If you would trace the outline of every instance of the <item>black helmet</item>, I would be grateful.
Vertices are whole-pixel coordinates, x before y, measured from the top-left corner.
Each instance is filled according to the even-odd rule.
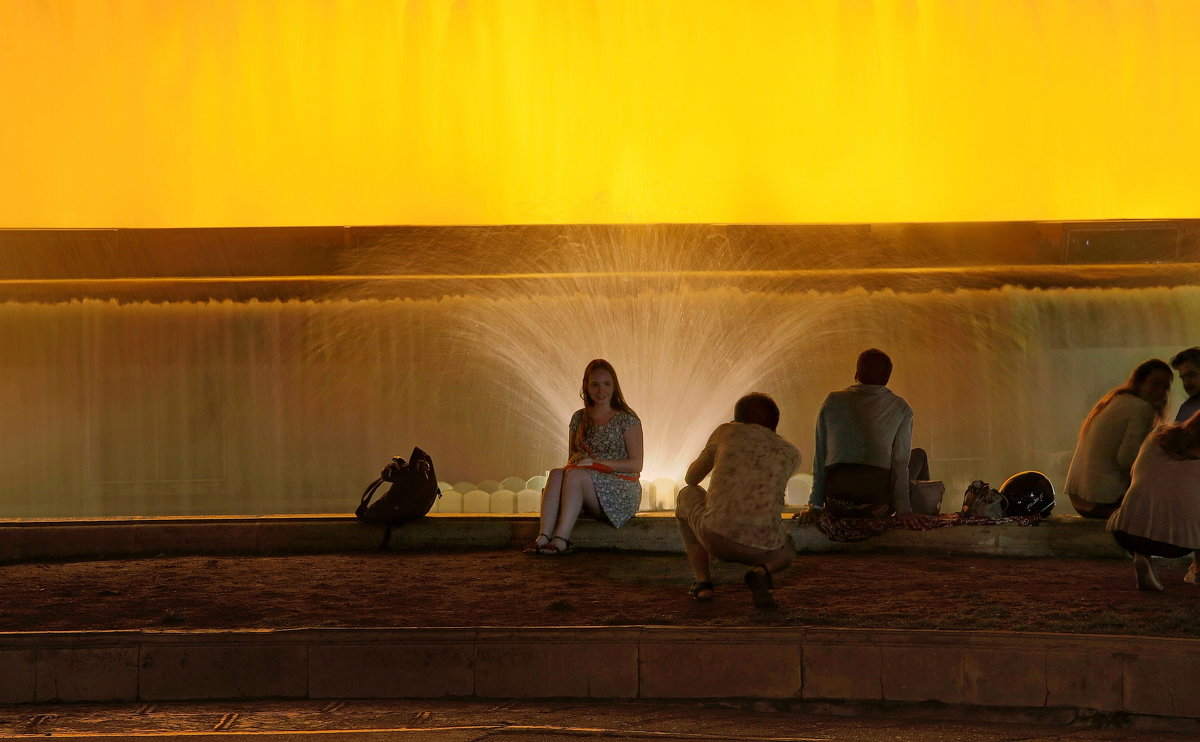
[[[1024,471],[1012,476],[1002,484],[999,491],[1007,501],[1006,516],[1030,516],[1047,517],[1054,507],[1054,489],[1049,479],[1042,472],[1032,471]]]

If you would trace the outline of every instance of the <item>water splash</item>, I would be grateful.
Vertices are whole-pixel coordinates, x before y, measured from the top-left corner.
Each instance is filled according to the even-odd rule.
[[[955,487],[977,477],[998,481],[1020,469],[1039,468],[1061,483],[1079,422],[1095,399],[1147,356],[1163,357],[1192,343],[1200,318],[1200,288],[947,290],[921,292],[788,290],[772,286],[643,285],[584,278],[568,293],[476,295],[420,299],[330,299],[326,301],[0,304],[6,383],[0,392],[7,452],[0,467],[4,516],[305,512],[345,512],[386,457],[417,443],[434,454],[442,480],[475,480],[534,475],[563,461],[567,417],[577,405],[577,384],[585,361],[600,355],[613,361],[648,434],[646,476],[679,476],[712,427],[729,418],[735,397],[754,388],[772,393],[783,408],[780,430],[811,460],[813,419],[825,392],[851,383],[854,355],[867,345],[885,348],[897,361],[892,385],[916,410],[916,442],[930,450],[935,473]]]

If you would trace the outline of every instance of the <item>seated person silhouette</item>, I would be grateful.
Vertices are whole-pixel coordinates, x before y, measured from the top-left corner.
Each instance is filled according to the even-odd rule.
[[[912,449],[913,411],[906,401],[887,387],[893,368],[892,360],[883,351],[873,348],[864,351],[858,356],[854,385],[828,394],[818,414],[810,505],[815,509],[826,508],[830,514],[840,517],[882,517],[894,515],[910,526],[919,526],[931,517],[913,512],[910,500],[910,479],[929,480],[928,459],[923,449]]]

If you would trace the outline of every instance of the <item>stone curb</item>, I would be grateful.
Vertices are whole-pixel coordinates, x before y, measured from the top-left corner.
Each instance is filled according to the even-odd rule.
[[[453,698],[700,699],[731,698],[779,701],[922,704],[1134,715],[1200,721],[1200,710],[1185,691],[1200,682],[1200,640],[1191,639],[990,632],[914,631],[816,628],[543,627],[539,628],[425,628],[198,631],[37,632],[0,634],[0,703],[140,701],[228,699]]]
[[[185,555],[324,553],[376,550],[382,547],[387,532],[384,527],[365,524],[348,515],[283,515],[248,517],[181,517],[56,520],[0,520],[0,562]],[[1127,558],[1104,530],[1104,523],[1071,516],[1056,516],[1030,528],[1011,525],[953,527],[921,532],[896,529],[856,543],[831,542],[814,526],[801,526],[786,518],[785,522],[800,553],[887,551],[891,552],[978,555],[1099,557]],[[386,546],[395,550],[479,548],[505,548],[532,540],[538,531],[534,516],[434,514],[393,528]],[[581,521],[572,536],[580,547],[682,554],[683,548],[672,513],[642,513],[617,530],[593,521]]]

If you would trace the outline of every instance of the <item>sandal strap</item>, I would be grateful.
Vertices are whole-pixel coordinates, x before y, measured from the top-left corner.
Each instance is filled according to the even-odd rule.
[[[546,546],[550,542],[551,538],[548,534],[540,533],[535,539],[524,546],[523,551],[530,553],[536,552]],[[545,543],[537,543],[543,537],[547,538]]]

